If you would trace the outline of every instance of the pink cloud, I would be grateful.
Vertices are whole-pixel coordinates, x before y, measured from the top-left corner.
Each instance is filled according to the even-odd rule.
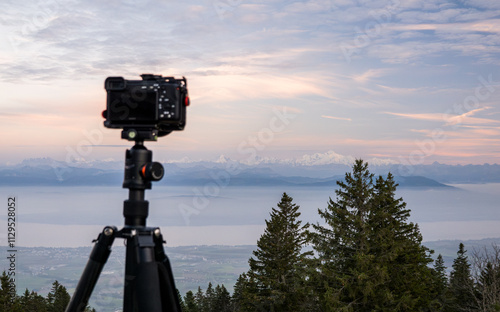
[[[444,126],[460,125],[467,124],[471,125],[476,124],[495,124],[500,123],[500,121],[492,119],[481,118],[477,118],[471,117],[475,114],[484,110],[490,109],[492,107],[484,107],[482,108],[474,109],[460,115],[453,115],[438,113],[430,113],[416,114],[406,113],[384,112],[387,114],[406,118],[420,120],[432,121],[441,122],[445,122]]]
[[[320,116],[323,118],[332,119],[339,120],[352,121],[352,119],[350,118],[337,117],[325,115]]]

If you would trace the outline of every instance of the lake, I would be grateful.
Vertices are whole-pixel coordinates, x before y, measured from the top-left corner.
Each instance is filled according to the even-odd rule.
[[[304,222],[321,222],[317,212],[318,208],[324,209],[330,196],[335,199],[334,189],[330,187],[236,187],[232,186],[220,187],[214,184],[204,187],[173,186],[155,186],[146,192],[146,197],[150,202],[149,226],[160,226],[170,246],[189,245],[230,245],[255,244],[265,228],[265,222],[272,208],[279,202],[284,191],[294,198],[294,202],[301,206],[301,217]],[[4,213],[0,214],[0,245],[6,245],[7,196],[17,196],[17,246],[73,247],[90,245],[105,225],[123,226],[122,207],[123,201],[128,195],[128,191],[119,187],[5,187],[0,190],[0,196],[5,204]],[[402,197],[411,211],[411,221],[419,223],[425,241],[448,239],[476,239],[500,236],[500,184],[463,184],[448,188],[428,189],[400,188],[397,195]]]

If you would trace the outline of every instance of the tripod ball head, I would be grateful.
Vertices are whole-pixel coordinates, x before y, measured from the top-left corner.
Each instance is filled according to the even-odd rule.
[[[125,176],[123,186],[124,188],[128,188],[132,190],[140,190],[151,189],[151,181],[158,181],[162,179],[164,175],[164,167],[158,162],[152,162],[152,152],[146,149],[142,143],[143,142],[136,142],[136,145],[129,150],[126,151],[125,168]]]

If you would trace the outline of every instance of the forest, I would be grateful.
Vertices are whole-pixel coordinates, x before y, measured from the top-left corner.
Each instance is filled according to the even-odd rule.
[[[300,208],[287,193],[283,193],[277,207],[272,209],[263,234],[257,242],[257,247],[249,261],[249,270],[240,275],[231,295],[224,285],[207,285],[205,290],[200,286],[197,290],[178,295],[182,310],[186,312],[230,312],[270,311],[277,312],[302,311],[463,311],[500,311],[500,248],[496,246],[469,254],[461,242],[458,247],[457,255],[451,268],[445,268],[442,255],[435,256],[433,251],[424,246],[418,225],[409,221],[410,212],[402,198],[396,198],[397,185],[392,174],[377,177],[369,171],[367,162],[356,160],[352,168],[338,184],[334,198],[330,198],[326,208],[317,210],[322,221],[315,224],[303,224],[300,218]],[[27,289],[23,296],[12,296],[8,276],[4,273],[1,277],[0,302],[0,311],[63,311],[70,299],[65,287],[55,281],[51,291],[45,298]],[[94,311],[90,306],[86,311]]]

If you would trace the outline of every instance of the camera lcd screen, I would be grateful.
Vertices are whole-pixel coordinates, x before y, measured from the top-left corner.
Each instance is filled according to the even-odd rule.
[[[114,122],[139,122],[154,123],[157,119],[157,92],[153,90],[149,90],[138,87],[132,87],[128,90],[125,90],[121,92],[110,92],[108,100],[109,101],[108,118]]]

